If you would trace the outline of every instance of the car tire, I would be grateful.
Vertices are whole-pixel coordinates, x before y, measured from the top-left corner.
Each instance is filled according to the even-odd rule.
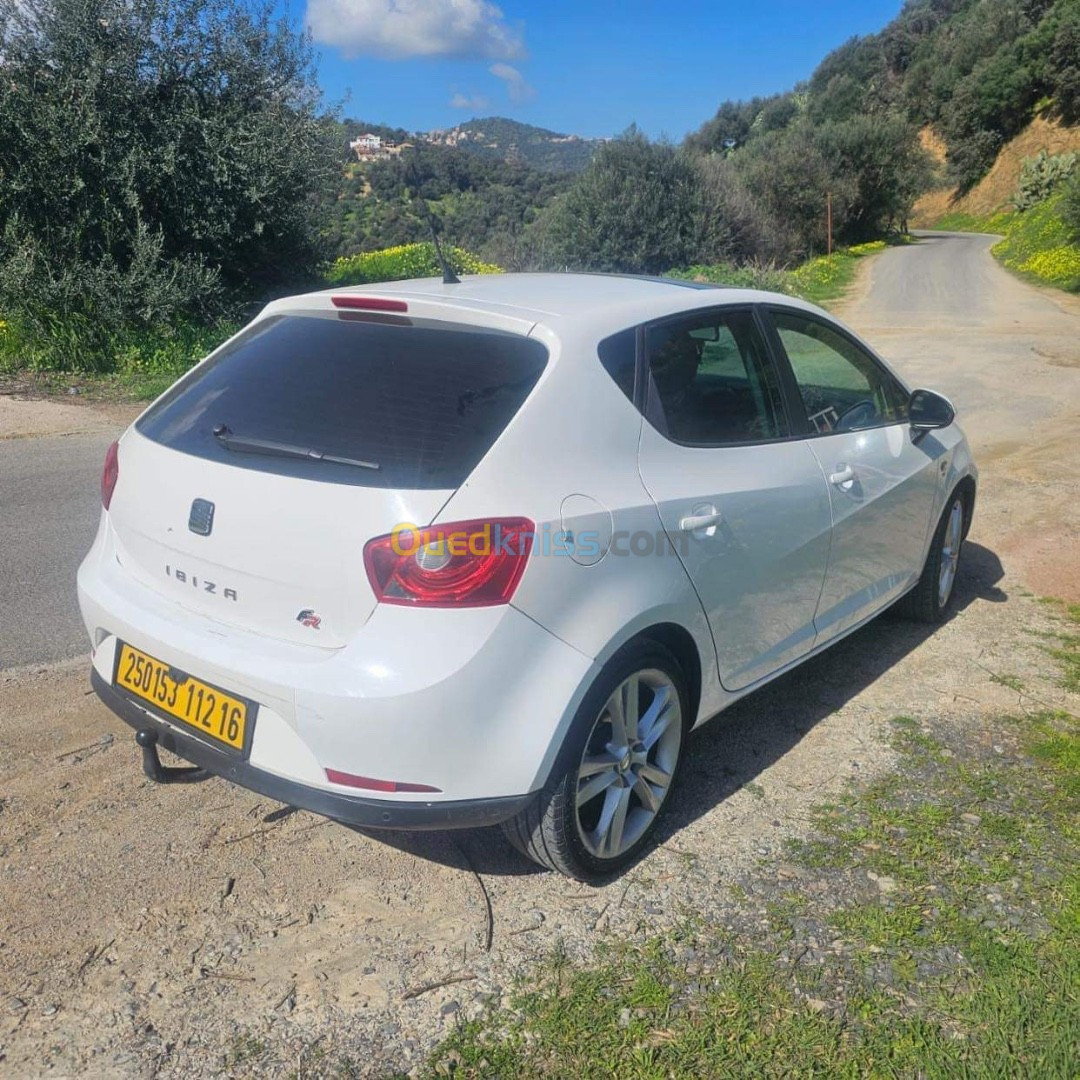
[[[950,497],[933,536],[924,569],[917,584],[900,602],[900,612],[910,619],[929,624],[937,624],[943,621],[953,603],[963,541],[966,533],[966,500],[963,491],[957,490]]]
[[[591,881],[605,878],[629,865],[647,843],[676,783],[690,722],[686,680],[679,663],[667,648],[650,640],[639,639],[622,648],[605,666],[582,700],[549,780],[527,808],[501,826],[506,836],[521,853],[543,866],[576,880]],[[619,716],[632,716],[630,725]]]

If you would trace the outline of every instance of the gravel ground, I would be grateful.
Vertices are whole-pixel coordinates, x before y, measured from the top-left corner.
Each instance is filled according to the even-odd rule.
[[[198,786],[162,788],[143,780],[129,733],[86,692],[84,662],[11,673],[0,681],[2,807],[0,811],[0,981],[9,995],[0,1017],[3,1066],[23,1075],[99,1072],[211,1075],[249,1054],[253,1071],[289,1065],[307,1048],[322,1044],[365,1064],[365,1071],[409,1070],[460,1017],[472,1017],[556,948],[583,960],[598,941],[636,939],[672,928],[690,911],[719,925],[759,917],[784,876],[783,841],[806,834],[809,811],[853,779],[874,779],[893,767],[890,719],[900,713],[935,727],[997,716],[1032,697],[1060,706],[1056,671],[1038,634],[1056,629],[1045,607],[1012,591],[985,550],[973,545],[960,588],[961,614],[934,635],[888,616],[738,706],[694,737],[687,771],[659,846],[624,877],[598,889],[574,884],[523,864],[495,831],[391,837],[363,834],[303,812],[294,813],[216,780]],[[827,879],[803,879],[807,891],[832,888]],[[1022,682],[1021,692],[993,680],[992,674]]]

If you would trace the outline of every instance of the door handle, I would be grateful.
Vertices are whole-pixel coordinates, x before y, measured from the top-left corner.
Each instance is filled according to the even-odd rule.
[[[694,532],[718,525],[722,520],[722,515],[718,510],[713,512],[687,516],[680,520],[680,530],[686,532]]]
[[[830,483],[838,487],[844,487],[851,484],[855,480],[856,476],[855,472],[849,465],[843,464],[839,464],[836,469],[829,477]]]

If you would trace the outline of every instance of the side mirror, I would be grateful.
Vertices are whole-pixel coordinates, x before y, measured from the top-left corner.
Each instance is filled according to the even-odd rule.
[[[954,422],[956,415],[954,407],[948,399],[934,391],[923,389],[917,389],[912,392],[909,402],[909,418],[912,434],[918,436],[930,431],[947,427]]]

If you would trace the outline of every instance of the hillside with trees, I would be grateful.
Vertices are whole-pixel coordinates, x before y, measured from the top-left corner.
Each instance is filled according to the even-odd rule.
[[[494,173],[454,194],[442,183],[434,190],[454,241],[514,268],[565,267],[657,272],[681,265],[763,263],[788,266],[826,251],[831,242],[847,246],[905,230],[915,200],[935,182],[964,192],[980,180],[1003,145],[1039,112],[1072,124],[1080,112],[1080,0],[909,0],[898,17],[878,34],[853,39],[829,55],[806,83],[777,96],[722,103],[714,116],[680,146],[652,142],[636,129],[594,149],[584,170],[563,184],[547,184],[500,160]],[[347,242],[342,251],[420,238],[407,209],[398,204],[367,209],[364,238]],[[931,126],[946,142],[944,171],[924,149],[918,133]],[[454,165],[435,167],[441,148],[429,148],[423,165],[445,175]],[[504,121],[473,122],[475,130],[497,132]]]
[[[797,123],[801,116],[814,125],[848,122],[859,117],[897,117],[917,126],[932,125],[945,140],[950,177],[962,190],[974,185],[992,164],[1001,147],[1025,127],[1040,104],[1069,124],[1080,122],[1080,2],[1076,0],[908,0],[899,16],[878,34],[852,39],[824,59],[807,84],[790,93],[743,103],[726,103],[688,142],[703,152],[720,152],[729,137],[741,146]]]
[[[427,209],[432,209],[448,243],[482,264],[511,269],[585,269],[752,278],[803,264],[835,245],[859,246],[905,230],[915,199],[934,184],[964,193],[980,181],[1004,144],[1038,115],[1060,125],[1080,120],[1080,0],[911,0],[881,33],[851,40],[828,56],[805,84],[769,97],[727,102],[681,145],[651,140],[634,127],[610,141],[578,139],[496,117],[427,136],[327,114],[321,100],[309,43],[265,0],[0,0],[0,176],[0,365],[168,373],[181,368],[268,298],[323,282],[333,260],[429,240]],[[1016,267],[1070,267],[1080,227],[1075,166],[1057,160],[1043,169],[1054,185],[1017,223]],[[394,144],[393,152],[358,161],[349,143],[368,132]],[[1040,214],[1052,216],[1055,249],[1034,251],[1032,232]],[[931,129],[943,143],[943,165],[923,147]],[[396,263],[361,259],[364,267]]]
[[[544,171],[572,173],[580,171],[586,167],[603,144],[603,140],[588,139],[575,135],[562,134],[502,117],[467,120],[444,135],[454,137],[456,146],[468,152],[503,161],[512,165],[522,165]]]
[[[512,265],[524,257],[527,233],[556,195],[569,188],[572,179],[568,173],[547,171],[452,147],[420,143],[399,156],[362,165],[346,164],[340,188],[326,206],[325,238],[329,247],[340,256],[428,240],[431,232],[423,214],[417,212],[416,196],[428,201],[452,242],[502,265]]]

